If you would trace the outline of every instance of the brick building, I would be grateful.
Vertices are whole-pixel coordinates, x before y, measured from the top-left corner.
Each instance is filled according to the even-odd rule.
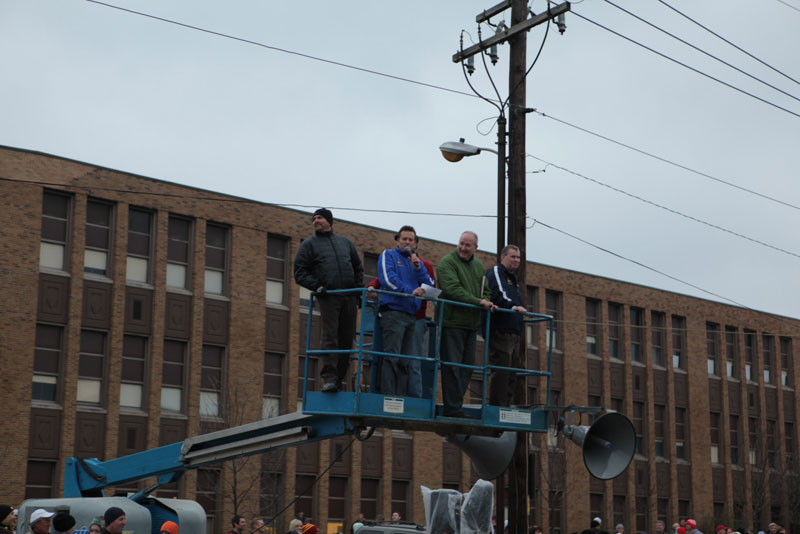
[[[4,147],[0,149],[0,273],[0,360],[4,370],[0,382],[8,423],[0,457],[4,479],[0,501],[18,503],[24,498],[59,496],[65,457],[111,458],[181,440],[193,435],[298,409],[308,311],[299,304],[307,297],[291,279],[291,262],[301,241],[311,233],[308,214],[33,152]],[[638,452],[628,472],[611,482],[590,478],[577,447],[563,444],[563,437],[536,435],[530,439],[531,520],[554,532],[582,530],[595,515],[633,530],[652,530],[654,521],[696,517],[702,531],[711,532],[715,523],[764,527],[770,519],[788,525],[800,525],[800,484],[797,477],[797,376],[794,350],[800,321],[554,267],[528,262],[528,309],[556,317],[556,333],[551,338],[542,328],[528,327],[528,366],[538,366],[549,342],[554,344],[552,403],[602,406],[623,412],[635,423]],[[195,471],[157,494],[196,499],[208,510],[212,533],[227,527],[236,500],[240,514],[271,516],[314,484],[295,506],[323,527],[349,521],[362,510],[370,518],[399,511],[404,518],[425,522],[419,486],[468,489],[473,478],[468,459],[434,434],[384,430],[363,443],[340,438]],[[374,274],[378,253],[393,244],[393,231],[338,221],[334,230],[351,238],[363,255],[367,274]],[[435,264],[454,245],[423,239],[420,251]],[[529,378],[528,403],[544,403],[544,387]],[[494,258],[479,254],[488,268]]]

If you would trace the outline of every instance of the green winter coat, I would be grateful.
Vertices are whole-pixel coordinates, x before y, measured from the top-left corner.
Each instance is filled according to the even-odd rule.
[[[474,256],[468,261],[461,260],[456,250],[445,256],[439,263],[436,269],[437,284],[442,291],[441,298],[475,305],[479,305],[482,299],[490,300],[491,294],[488,285],[484,280],[485,268],[481,261]],[[452,305],[446,305],[443,316],[443,326],[473,330],[478,329],[481,323],[482,310]],[[483,285],[483,294],[480,293]]]

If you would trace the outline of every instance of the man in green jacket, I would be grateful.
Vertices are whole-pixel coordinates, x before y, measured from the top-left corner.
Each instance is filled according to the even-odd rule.
[[[485,269],[481,261],[474,257],[478,243],[478,237],[474,232],[465,231],[460,237],[457,249],[443,257],[436,268],[437,280],[442,291],[441,298],[479,306],[488,311],[495,307],[490,300],[490,290],[484,279]],[[474,365],[477,331],[480,326],[482,313],[480,309],[451,305],[446,305],[443,316],[441,348],[441,361],[470,365]],[[443,365],[442,369],[443,415],[447,417],[465,417],[462,408],[464,395],[469,384],[472,369]]]

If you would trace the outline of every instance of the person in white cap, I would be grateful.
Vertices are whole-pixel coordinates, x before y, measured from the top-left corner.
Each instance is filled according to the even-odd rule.
[[[51,519],[55,514],[44,509],[40,508],[35,510],[30,517],[29,526],[30,532],[33,534],[50,534]]]

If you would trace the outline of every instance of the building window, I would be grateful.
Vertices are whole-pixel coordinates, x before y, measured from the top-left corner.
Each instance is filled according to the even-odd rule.
[[[187,346],[185,342],[166,339],[164,345],[162,370],[161,409],[170,412],[178,413],[183,412],[184,406],[184,389],[186,358],[186,352]]]
[[[711,462],[714,464],[720,464],[720,412],[710,412],[709,426],[710,434],[710,442]]]
[[[550,534],[560,534],[563,532],[562,527],[562,492],[559,490],[549,490],[549,512]]]
[[[665,335],[665,313],[656,311],[652,311],[651,314],[651,332],[652,354],[653,364],[661,367],[665,367],[664,353]]]
[[[766,439],[767,460],[769,467],[774,469],[776,466],[776,453],[777,443],[776,428],[777,424],[775,420],[767,419],[766,424],[766,428],[767,432]]]
[[[785,387],[792,387],[791,363],[793,358],[792,353],[792,339],[789,337],[781,337],[780,340],[781,362],[781,385]]]
[[[380,496],[379,490],[380,488],[380,479],[365,478],[361,478],[361,491],[360,508],[365,517],[369,519],[373,519],[377,518],[379,508]]]
[[[686,409],[681,407],[675,407],[675,433],[676,455],[677,458],[682,460],[687,458],[686,430]]]
[[[786,470],[793,471],[795,470],[795,452],[794,427],[793,422],[785,422],[784,427],[785,435],[784,433],[786,461]]]
[[[631,357],[632,361],[639,362],[643,361],[642,349],[644,341],[644,310],[640,308],[630,307],[631,339]]]
[[[301,511],[308,517],[313,517],[314,510],[314,496],[313,494],[316,475],[310,475],[296,474],[295,479],[295,489],[296,495],[295,510],[299,512]]]
[[[764,384],[774,384],[774,379],[773,368],[775,359],[774,340],[774,336],[767,334],[763,334],[762,338],[763,370]]]
[[[43,194],[42,215],[42,222],[39,263],[41,267],[55,269],[62,271],[68,271],[69,267],[67,259],[67,249],[69,233],[71,197],[46,190]]]
[[[539,332],[539,322],[527,322],[526,325],[526,335],[527,347],[533,349],[538,349],[539,342],[538,338]],[[526,308],[529,312],[538,313],[539,308],[538,305],[538,287],[532,286],[526,286]],[[541,323],[546,325],[548,323]]]
[[[54,486],[56,463],[55,461],[39,460],[28,460],[27,465],[25,492],[25,499],[44,498],[51,498],[55,497]]]
[[[82,330],[81,334],[77,388],[77,402],[98,405],[101,403],[105,368],[106,342],[106,333],[92,330]]]
[[[219,511],[221,481],[219,469],[205,468],[201,468],[197,470],[196,501],[204,510],[206,514],[206,532],[209,533],[217,532],[222,529],[222,525],[217,521],[217,516]]]
[[[150,282],[150,259],[152,251],[152,241],[151,237],[153,212],[135,208],[129,208],[129,217],[126,279],[130,281],[146,283]]]
[[[745,352],[745,377],[747,381],[754,381],[754,376],[753,372],[754,364],[754,359],[756,348],[756,334],[752,331],[744,330]]]
[[[169,288],[190,289],[190,266],[191,254],[192,220],[186,218],[170,215],[168,222],[168,238],[166,284]]]
[[[205,279],[205,293],[222,295],[226,294],[227,284],[226,270],[228,251],[228,228],[217,224],[208,223],[206,227],[206,256]]]
[[[285,305],[288,301],[287,297],[288,249],[288,238],[270,234],[267,238],[267,268],[266,291],[266,302],[269,304]]]
[[[664,405],[658,404],[654,404],[654,425],[655,453],[658,458],[665,458],[665,419],[666,409]]]
[[[598,355],[598,341],[600,328],[599,323],[600,301],[594,299],[586,298],[586,340],[587,354]]]
[[[87,206],[85,236],[84,272],[101,275],[108,276],[110,269],[110,255],[112,232],[113,204],[93,199],[88,199]]]
[[[315,354],[308,357],[308,367],[307,380],[304,380],[306,371],[306,355],[301,355],[298,359],[298,385],[297,396],[298,400],[302,400],[304,384],[305,383],[308,391],[315,391],[316,389],[318,362],[318,358]]]
[[[635,431],[636,454],[644,456],[646,455],[646,446],[644,437],[646,425],[645,424],[645,410],[644,403],[639,401],[633,401],[633,423]]]
[[[719,350],[719,325],[715,323],[706,323],[707,360],[707,371],[709,375],[718,376],[719,374],[718,368]]]
[[[550,290],[546,290],[546,307],[545,314],[553,317],[553,331],[548,330],[547,347],[556,350],[562,350],[561,329],[561,309],[562,293]]]
[[[378,264],[379,256],[380,255],[368,252],[364,252],[364,261],[363,265],[364,271],[364,280],[368,283],[378,277]]]
[[[635,501],[636,503],[636,530],[639,532],[644,532],[648,527],[648,501],[647,497],[636,497]]]
[[[686,336],[686,321],[685,317],[673,315],[672,318],[672,364],[675,369],[685,369],[684,351]]]
[[[120,390],[120,405],[126,407],[144,409],[146,370],[146,358],[148,341],[147,337],[129,335],[125,335],[123,340],[121,381]]]
[[[739,440],[739,415],[730,415],[729,417],[730,449],[731,465],[740,465],[739,456],[739,451],[740,447]]]
[[[59,383],[61,354],[63,350],[63,327],[40,324],[36,328],[34,359],[34,368],[32,390],[32,399],[55,402],[59,400]]]
[[[262,419],[278,416],[280,412],[281,401],[283,393],[283,381],[284,355],[279,353],[265,352],[264,359],[263,393],[262,402]]]
[[[621,304],[613,303],[608,303],[608,318],[609,356],[616,359],[623,359],[621,340],[622,306]]]
[[[738,330],[736,327],[726,326],[725,331],[726,353],[726,373],[729,378],[737,378],[738,374],[737,368],[738,360]]]
[[[329,523],[342,523],[350,516],[346,509],[346,497],[348,481],[348,477],[331,476],[329,479],[328,516]]]
[[[222,398],[224,379],[225,347],[212,345],[203,345],[202,360],[200,394],[200,415],[208,417],[222,417]]]

